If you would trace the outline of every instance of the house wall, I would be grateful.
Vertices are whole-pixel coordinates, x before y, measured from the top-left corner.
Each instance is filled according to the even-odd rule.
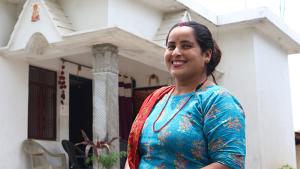
[[[58,2],[62,5],[62,6],[66,15],[69,19],[77,31],[92,29],[97,29],[101,28],[117,26],[122,28],[130,32],[143,37],[147,39],[152,39],[156,33],[157,29],[160,25],[163,16],[162,12],[148,6],[138,1],[128,0],[100,0],[102,1],[96,0],[83,1],[81,0],[62,0]]]
[[[288,164],[295,167],[296,166],[294,138],[293,121],[292,117],[290,89],[288,69],[288,60],[287,53],[271,40],[267,38],[264,35],[254,32],[254,39],[255,61],[256,66],[258,105],[258,116],[260,120],[258,123],[260,127],[259,133],[260,137],[260,150],[262,162],[262,168],[278,168],[284,164]]]
[[[108,14],[107,15],[108,7],[108,0],[90,0],[86,1],[78,0],[60,0],[59,2],[62,6],[66,15],[74,26],[75,30],[80,31],[80,30],[91,29],[102,28],[107,26],[107,22]]]
[[[5,1],[0,1],[0,22],[1,20],[0,29],[0,47],[6,46],[10,37],[11,32],[12,32],[17,19],[17,5],[12,4]]]
[[[96,0],[83,1],[81,0],[62,0],[58,2],[62,5],[62,6],[66,15],[69,19],[77,31],[91,29],[96,29],[108,27],[118,26],[126,30],[135,34],[143,37],[147,39],[152,39],[156,33],[157,29],[160,25],[163,16],[162,12],[148,6],[138,1],[130,0],[100,0],[102,1]]]
[[[219,64],[218,69],[225,74],[217,82],[232,92],[232,94],[236,96],[241,103],[244,109],[246,118],[246,141],[247,145],[246,162],[246,169],[260,169],[262,162],[260,158],[260,140],[257,133],[261,128],[256,124],[259,120],[258,112],[257,93],[255,65],[254,51],[253,40],[253,31],[250,27],[249,29],[238,30],[234,30],[226,32],[223,32],[215,36],[218,43],[223,53],[220,65]]]
[[[159,28],[163,15],[163,13],[142,3],[135,0],[109,0],[108,7],[108,26],[118,26],[126,30],[142,37],[146,39],[152,39],[157,31],[157,28]]]
[[[0,88],[0,111],[1,115],[0,122],[1,125],[0,130],[0,138],[2,147],[0,157],[1,161],[0,166],[1,169],[17,169],[26,168],[25,164],[26,157],[22,149],[22,143],[27,137],[27,125],[28,103],[28,63],[19,60],[19,61],[8,59],[4,57],[0,56],[0,75],[1,79]]]
[[[225,74],[219,79],[219,83],[231,91],[240,101],[244,108],[246,116],[246,133],[247,151],[246,168],[253,169],[278,168],[286,163],[295,167],[295,149],[293,140],[292,115],[290,101],[287,54],[281,48],[261,34],[257,33],[254,28],[230,31],[218,33],[217,40],[224,54],[218,69]]]
[[[119,70],[121,74],[123,74],[131,76],[136,80],[136,87],[146,87],[153,86],[164,85],[172,83],[172,80],[170,74],[166,71],[159,70],[139,62],[122,57],[120,57],[119,64]],[[152,79],[151,84],[147,83],[150,81],[148,81],[149,77],[151,74],[154,74],[158,76],[159,80],[159,84],[155,84],[157,83],[153,80]]]

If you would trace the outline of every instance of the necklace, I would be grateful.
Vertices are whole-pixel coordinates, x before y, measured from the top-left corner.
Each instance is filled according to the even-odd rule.
[[[156,122],[157,122],[164,111],[165,108],[169,100],[175,89],[176,88],[174,88],[169,95],[166,101],[166,102],[158,116],[154,122],[152,126],[153,131],[155,132],[159,132],[168,125],[173,118],[182,110],[189,101],[193,95],[189,96],[189,98],[187,100],[178,110],[164,125],[160,128],[159,129],[155,129]],[[207,78],[206,78],[203,82],[198,85],[197,86],[195,90],[196,91],[202,87],[205,82],[206,82]]]

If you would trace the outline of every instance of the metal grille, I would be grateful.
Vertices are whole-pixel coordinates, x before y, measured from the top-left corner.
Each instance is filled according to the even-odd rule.
[[[28,117],[28,138],[42,139],[49,140],[56,140],[56,72],[35,67],[30,66],[29,73],[29,94]]]

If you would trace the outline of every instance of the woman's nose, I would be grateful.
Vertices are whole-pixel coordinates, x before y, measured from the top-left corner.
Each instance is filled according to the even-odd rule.
[[[181,52],[179,48],[177,47],[173,50],[172,55],[174,56],[181,55]]]

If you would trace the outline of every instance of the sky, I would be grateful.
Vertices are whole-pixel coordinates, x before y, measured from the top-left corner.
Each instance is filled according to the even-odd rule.
[[[294,55],[290,55],[289,58],[289,65],[290,79],[291,91],[292,105],[294,124],[294,130],[296,131],[300,131],[300,104],[298,103],[300,99],[300,74],[299,76],[300,68],[300,54],[296,54]],[[298,22],[300,14],[299,6],[300,8],[300,1],[298,0],[287,0],[286,2],[286,6],[284,18],[285,22],[290,26],[290,28],[300,35],[300,24],[299,20]]]
[[[251,9],[263,6],[268,7],[272,12],[283,20],[288,26],[291,30],[295,32],[300,36],[300,22],[298,21],[300,16],[300,0],[208,0],[197,0],[199,3],[211,11],[212,11],[218,15],[220,15],[233,12],[238,11],[245,9]],[[300,102],[299,104],[300,98],[300,74],[299,76],[300,68],[300,54],[297,54],[288,56],[289,68],[290,87],[291,95],[291,102],[293,114],[293,119],[294,131],[300,131]]]

